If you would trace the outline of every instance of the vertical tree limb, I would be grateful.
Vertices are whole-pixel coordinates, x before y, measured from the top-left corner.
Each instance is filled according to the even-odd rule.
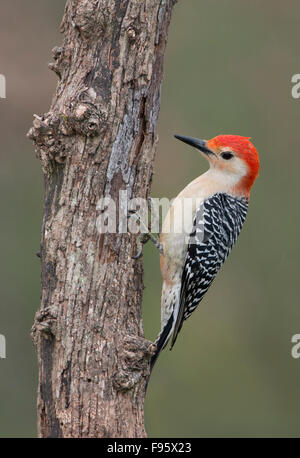
[[[156,141],[156,126],[159,110],[164,54],[170,17],[175,0],[68,0],[61,27],[64,36],[63,45],[53,50],[54,63],[49,65],[60,78],[49,112],[41,116],[36,116],[28,135],[34,140],[37,154],[41,161],[45,179],[45,199],[41,246],[42,280],[41,308],[36,314],[33,335],[37,348],[39,369],[38,412],[39,437],[144,437],[144,394],[150,356],[153,349],[151,342],[144,340],[141,311],[143,283],[142,262],[131,259],[136,249],[136,236],[126,234],[98,234],[96,223],[99,213],[97,203],[101,197],[110,195],[118,205],[119,190],[127,190],[130,197],[148,197],[150,189]]]

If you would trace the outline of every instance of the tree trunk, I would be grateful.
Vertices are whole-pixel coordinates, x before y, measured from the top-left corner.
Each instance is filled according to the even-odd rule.
[[[156,126],[159,110],[164,54],[170,17],[175,0],[68,0],[61,26],[64,36],[63,45],[53,49],[54,63],[48,65],[59,75],[59,83],[49,112],[41,116],[36,116],[28,136],[34,140],[37,154],[41,161],[45,182],[45,197],[41,247],[42,281],[41,306],[36,316],[32,334],[37,347],[39,370],[38,409],[38,429],[40,437],[145,437],[144,412],[145,383],[149,372],[149,360],[153,350],[152,343],[144,339],[141,310],[143,286],[142,262],[131,259],[136,250],[136,236],[128,233],[100,234],[97,228],[97,219],[101,211],[96,205],[101,197],[110,195],[119,205],[119,190],[127,190],[129,198],[138,197],[147,198],[150,190],[156,140]]]

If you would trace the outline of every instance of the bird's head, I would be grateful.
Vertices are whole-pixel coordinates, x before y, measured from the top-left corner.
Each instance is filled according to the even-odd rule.
[[[176,138],[200,150],[203,156],[207,159],[210,164],[210,168],[215,170],[224,174],[224,178],[228,177],[228,181],[234,183],[235,190],[249,198],[250,190],[258,174],[259,168],[259,157],[256,149],[250,141],[250,137],[244,137],[236,135],[219,135],[210,140],[200,140],[195,138],[175,135]]]

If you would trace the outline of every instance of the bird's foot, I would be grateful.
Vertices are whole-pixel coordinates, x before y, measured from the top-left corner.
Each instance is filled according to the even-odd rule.
[[[138,250],[136,255],[132,256],[132,259],[139,259],[142,255],[143,251],[143,247],[145,243],[147,243],[149,239],[148,234],[140,234],[137,241],[137,246]]]
[[[143,250],[143,246],[150,240],[163,256],[163,247],[156,237],[152,235],[148,228],[144,227],[143,230],[148,232],[144,232],[139,235],[137,242],[138,251],[137,254],[132,257],[134,259],[139,259],[142,255]],[[139,215],[136,210],[132,210],[128,212],[131,213],[127,216],[129,217],[133,215],[137,218],[137,219],[141,224],[141,219]]]
[[[137,242],[138,251],[137,254],[132,257],[134,259],[138,259],[142,256],[143,250],[143,246],[150,240],[159,251],[162,256],[164,253],[162,244],[150,233],[144,233],[139,235]]]

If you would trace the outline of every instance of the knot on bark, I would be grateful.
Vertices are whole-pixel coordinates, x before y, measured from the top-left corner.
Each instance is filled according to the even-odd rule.
[[[58,314],[56,307],[50,306],[43,309],[39,309],[36,313],[34,323],[31,329],[31,337],[35,345],[37,343],[38,335],[42,334],[48,338],[55,336],[56,332],[56,322]]]
[[[64,163],[67,155],[66,147],[62,139],[61,132],[61,127],[62,121],[58,115],[50,112],[43,115],[42,116],[34,115],[33,127],[28,132],[27,136],[34,141],[37,157],[41,160],[44,173],[47,173],[51,168],[50,161],[54,161],[61,164]]]
[[[65,56],[64,48],[62,47],[57,47],[57,46],[52,49],[52,54],[54,61],[54,63],[52,62],[48,64],[48,67],[57,74],[60,79],[61,79],[61,75],[63,70],[67,67],[68,61],[66,54]]]
[[[128,37],[131,42],[134,42],[136,40],[138,33],[138,32],[135,27],[131,26],[129,26],[126,31]]]
[[[121,352],[119,360],[120,361],[118,369],[114,375],[114,385],[117,390],[122,391],[126,391],[130,390],[141,381],[142,377],[146,379],[150,376],[150,367],[149,365],[151,357],[155,352],[156,346],[152,342],[137,336],[125,336],[119,350]]]
[[[66,138],[77,134],[87,137],[93,137],[98,136],[105,126],[105,122],[107,115],[105,111],[100,109],[93,103],[89,101],[82,102],[82,95],[87,94],[86,89],[75,100],[70,102],[65,113],[54,113],[50,112],[40,116],[34,115],[33,125],[27,134],[27,137],[33,140],[37,157],[41,160],[44,173],[48,173],[52,171],[52,166],[51,161],[61,164],[64,163],[69,153],[70,143]],[[88,94],[84,97],[88,100]]]
[[[99,6],[99,0],[81,0],[77,5],[75,14],[73,20],[73,26],[78,29],[82,38],[88,39],[94,37],[95,39],[99,39],[99,35],[106,29],[107,25],[111,19],[111,15],[109,12],[108,6],[104,5]]]
[[[97,136],[106,128],[107,112],[104,107],[101,107],[102,100],[98,98],[96,92],[92,87],[84,86],[77,94],[77,95],[70,100],[66,109],[62,116],[62,122],[61,130],[64,135],[79,134],[88,137],[93,137]]]
[[[80,103],[73,104],[67,116],[66,121],[69,128],[78,133],[85,136],[92,137],[99,135],[101,130],[101,121],[104,119],[101,119],[101,113],[99,113],[96,106],[91,103],[78,102]]]

